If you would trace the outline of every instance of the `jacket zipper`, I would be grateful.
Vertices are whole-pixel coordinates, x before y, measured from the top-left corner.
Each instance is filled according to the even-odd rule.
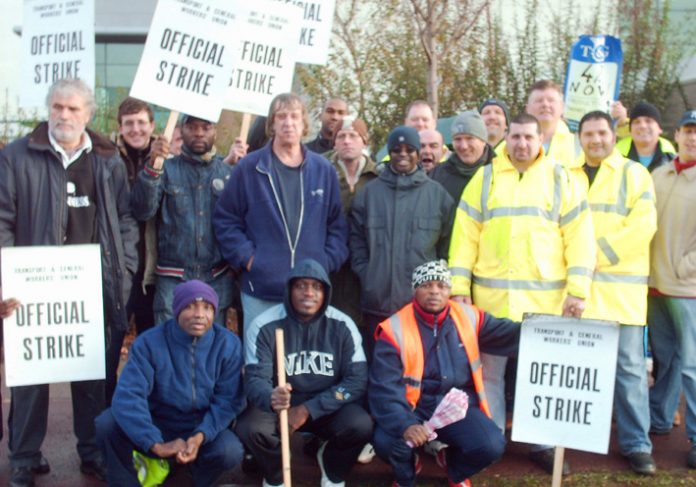
[[[195,409],[196,403],[196,384],[195,351],[197,343],[198,337],[194,337],[190,349],[191,372],[192,386],[192,403],[193,409]]]
[[[257,167],[257,171],[267,176],[273,192],[283,223],[287,240],[291,254],[291,268],[294,268],[296,246],[301,232],[304,209],[304,196],[303,173],[300,169],[301,201],[299,228],[293,245],[293,243],[290,236],[289,229],[285,215],[283,211],[283,207],[281,203],[270,173],[265,172]]]

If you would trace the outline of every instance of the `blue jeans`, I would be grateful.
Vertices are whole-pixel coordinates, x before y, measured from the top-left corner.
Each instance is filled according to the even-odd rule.
[[[442,428],[437,430],[438,440],[447,444],[446,454],[448,477],[452,482],[457,483],[474,475],[498,460],[503,456],[505,448],[505,439],[494,422],[476,407],[472,406],[468,410],[465,418]],[[373,440],[375,451],[380,458],[392,465],[394,477],[399,486],[410,487],[414,485],[416,480],[413,451],[401,437],[394,437],[376,425]]]
[[[645,361],[643,340],[644,326],[621,325],[620,331],[614,397],[614,415],[616,422],[619,448],[622,454],[626,455],[639,452],[652,453],[652,444],[648,435],[650,420],[646,361]]]
[[[655,383],[650,392],[650,409],[651,427],[655,430],[667,431],[671,429],[675,413],[678,407],[680,393],[683,387],[686,404],[685,424],[687,436],[691,442],[696,442],[696,299],[679,298],[659,296],[648,296],[648,321],[650,329],[650,340],[657,371]]]
[[[153,308],[155,319],[155,324],[160,324],[172,318],[172,305],[174,288],[185,281],[178,278],[166,276],[157,276],[156,290],[153,304]],[[215,323],[225,326],[225,313],[232,301],[232,279],[226,274],[222,274],[212,281],[206,283],[214,289],[218,296],[219,302],[215,319]]]
[[[481,361],[483,370],[484,382],[484,387],[492,416],[493,420],[503,434],[505,433],[506,419],[505,380],[505,374],[508,357],[481,353]]]
[[[281,303],[280,301],[272,301],[258,298],[242,292],[241,295],[241,301],[243,312],[243,322],[244,330],[248,329],[254,319],[271,307]]]

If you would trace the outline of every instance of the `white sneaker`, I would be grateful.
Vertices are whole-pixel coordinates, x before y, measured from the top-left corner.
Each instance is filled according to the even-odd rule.
[[[367,464],[371,462],[374,458],[376,454],[375,455],[374,447],[368,442],[363,448],[358,456],[357,461],[362,464]]]
[[[284,487],[284,483],[282,483],[278,485],[274,485],[267,482],[265,478],[264,478],[262,482],[262,487]]]
[[[325,441],[321,443],[321,444],[319,449],[317,453],[317,459],[321,472],[321,476],[320,487],[345,487],[345,482],[332,482],[326,475],[323,463],[323,455],[327,442]]]

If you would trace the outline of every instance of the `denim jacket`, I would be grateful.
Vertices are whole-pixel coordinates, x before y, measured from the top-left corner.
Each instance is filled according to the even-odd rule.
[[[134,217],[140,221],[146,221],[158,214],[157,224],[158,232],[158,256],[156,274],[181,278],[185,280],[196,279],[210,281],[228,269],[222,257],[212,227],[212,214],[218,199],[231,173],[231,167],[223,162],[221,157],[215,156],[209,161],[194,159],[183,154],[165,161],[162,172],[146,165],[140,172],[132,189],[131,204]]]

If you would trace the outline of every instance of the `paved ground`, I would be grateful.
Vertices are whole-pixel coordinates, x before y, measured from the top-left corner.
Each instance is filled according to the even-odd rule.
[[[106,485],[79,474],[79,462],[74,448],[75,440],[72,434],[72,420],[69,387],[65,384],[51,385],[51,396],[48,433],[43,452],[51,463],[52,471],[46,476],[37,476],[37,487],[102,487]],[[685,456],[689,448],[683,426],[679,426],[668,436],[653,437],[655,448],[655,457],[659,468],[674,471],[691,480],[696,479],[696,473],[688,473],[684,467]],[[628,471],[626,463],[618,453],[614,441],[607,456],[567,450],[567,456],[574,472],[605,471],[603,472]],[[538,469],[527,461],[525,448],[521,445],[511,444],[503,460],[478,476],[480,486],[486,478],[499,477],[517,477],[523,475],[540,473]],[[354,485],[369,481],[373,484],[389,486],[390,478],[388,466],[376,459],[370,465],[356,466],[348,483]],[[314,460],[302,454],[300,442],[293,442],[293,479],[318,486],[319,472]],[[261,483],[258,478],[246,476],[240,471],[236,471],[222,478],[222,484],[257,486]],[[0,485],[6,485],[9,473],[9,467],[6,459],[7,451],[7,438],[0,441]],[[438,478],[441,474],[434,462],[426,460],[423,476]],[[184,475],[178,474],[166,482],[169,487],[186,487],[190,484]],[[9,404],[9,392],[2,387],[3,417],[6,422]],[[442,485],[447,485],[443,478]]]

